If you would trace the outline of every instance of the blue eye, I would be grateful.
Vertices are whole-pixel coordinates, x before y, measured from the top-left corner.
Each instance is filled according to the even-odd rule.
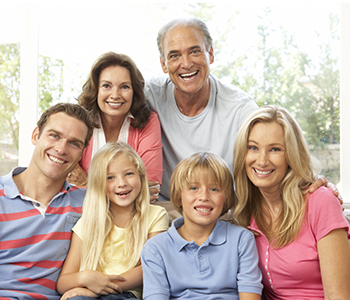
[[[81,149],[83,147],[81,143],[80,142],[76,142],[74,141],[72,142],[71,143],[71,144],[73,147]]]
[[[114,176],[107,176],[107,180],[111,180],[114,179]]]

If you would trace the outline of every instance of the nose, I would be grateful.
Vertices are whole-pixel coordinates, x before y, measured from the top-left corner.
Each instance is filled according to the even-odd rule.
[[[183,55],[182,58],[182,67],[185,69],[190,69],[192,66],[192,62],[189,56],[187,55]]]
[[[124,177],[125,176],[118,176],[117,178],[118,182],[117,180],[118,187],[124,187],[126,185],[126,181]]]
[[[260,151],[260,153],[259,153],[257,162],[259,166],[266,166],[268,163],[269,158],[268,157],[268,153],[267,155],[266,151]]]
[[[67,151],[68,144],[66,140],[62,139],[56,143],[56,145],[55,150],[56,150],[58,154],[63,155],[67,154],[68,150]]]
[[[119,88],[115,86],[111,89],[111,98],[116,99],[119,97]]]
[[[208,201],[208,191],[205,187],[205,189],[201,189],[199,195],[199,200],[204,201]]]

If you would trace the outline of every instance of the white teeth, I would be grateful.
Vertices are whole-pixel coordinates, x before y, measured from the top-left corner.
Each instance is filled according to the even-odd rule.
[[[186,74],[182,74],[181,76],[185,76],[186,77],[195,75],[197,72],[197,71],[194,72]]]
[[[64,161],[57,158],[49,155],[49,157],[52,161],[62,164],[64,163]]]
[[[189,80],[192,78],[187,78],[185,77],[190,77],[197,74],[198,71],[197,71],[190,73],[186,74],[182,74],[181,77],[181,78],[185,80]]]
[[[121,196],[124,195],[128,195],[126,194],[130,193],[130,191],[122,193],[118,193],[116,194]]]
[[[109,105],[117,107],[118,106],[120,106],[124,103],[119,103],[107,102]]]
[[[269,174],[273,172],[273,170],[269,171],[262,171],[255,169],[256,173],[257,173],[261,175],[265,175]]]
[[[209,212],[212,210],[210,209],[200,208],[196,208],[197,211],[204,212]]]

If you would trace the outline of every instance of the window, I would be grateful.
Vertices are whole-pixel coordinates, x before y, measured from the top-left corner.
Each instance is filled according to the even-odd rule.
[[[31,131],[41,109],[48,105],[62,101],[74,102],[79,93],[94,60],[103,52],[112,51],[128,54],[137,64],[145,78],[161,74],[156,38],[159,28],[173,18],[192,16],[198,17],[206,22],[214,40],[215,61],[212,66],[212,72],[224,81],[236,84],[253,95],[259,105],[273,103],[285,106],[295,115],[304,131],[310,144],[310,148],[321,161],[323,174],[333,182],[338,184],[340,176],[347,176],[340,169],[340,146],[345,142],[341,138],[344,119],[339,120],[340,91],[346,95],[346,85],[339,89],[340,53],[340,12],[349,15],[349,4],[329,3],[282,3],[274,2],[266,4],[254,3],[237,3],[229,10],[226,3],[210,4],[131,3],[107,2],[100,3],[96,1],[83,6],[79,3],[40,2],[35,4],[0,4],[0,27],[8,29],[0,34],[0,44],[21,43],[21,63],[31,62],[32,66],[24,69],[27,75],[21,75],[21,84],[27,84],[26,95],[30,101],[21,99],[22,110],[21,127]],[[20,131],[20,163],[25,165],[30,159],[30,132]],[[342,156],[342,167],[350,163]],[[344,114],[350,109],[342,102]],[[344,200],[350,199],[342,188]],[[0,152],[2,161],[9,160]],[[40,89],[34,89],[37,81]],[[2,176],[9,170],[1,170]],[[1,135],[0,140],[4,142],[5,137]],[[348,76],[343,68],[343,76]],[[37,68],[40,75],[35,76]]]

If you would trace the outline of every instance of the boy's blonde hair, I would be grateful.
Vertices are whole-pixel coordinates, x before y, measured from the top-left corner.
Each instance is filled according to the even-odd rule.
[[[142,248],[148,237],[148,218],[150,197],[145,167],[140,157],[130,146],[124,143],[115,143],[107,142],[94,156],[90,165],[86,195],[84,200],[83,211],[81,219],[83,231],[81,237],[83,242],[81,260],[80,270],[94,270],[101,271],[108,263],[112,253],[105,253],[105,245],[113,245],[110,236],[111,232],[114,225],[111,211],[110,202],[106,195],[107,185],[107,173],[109,165],[118,157],[121,155],[128,157],[138,170],[141,182],[141,190],[134,202],[134,210],[130,224],[125,231],[124,250],[123,254],[125,260],[130,268],[136,266],[139,262]]]
[[[201,153],[196,153],[181,161],[176,167],[172,174],[170,182],[170,199],[177,211],[178,211],[182,214],[181,194],[184,189],[189,187],[192,180],[198,176],[201,176],[205,180],[212,179],[219,185],[225,195],[225,199],[221,215],[224,215],[229,209],[233,207],[235,199],[235,195],[233,185],[233,177],[227,165],[223,159],[216,154],[205,152],[199,152]]]

